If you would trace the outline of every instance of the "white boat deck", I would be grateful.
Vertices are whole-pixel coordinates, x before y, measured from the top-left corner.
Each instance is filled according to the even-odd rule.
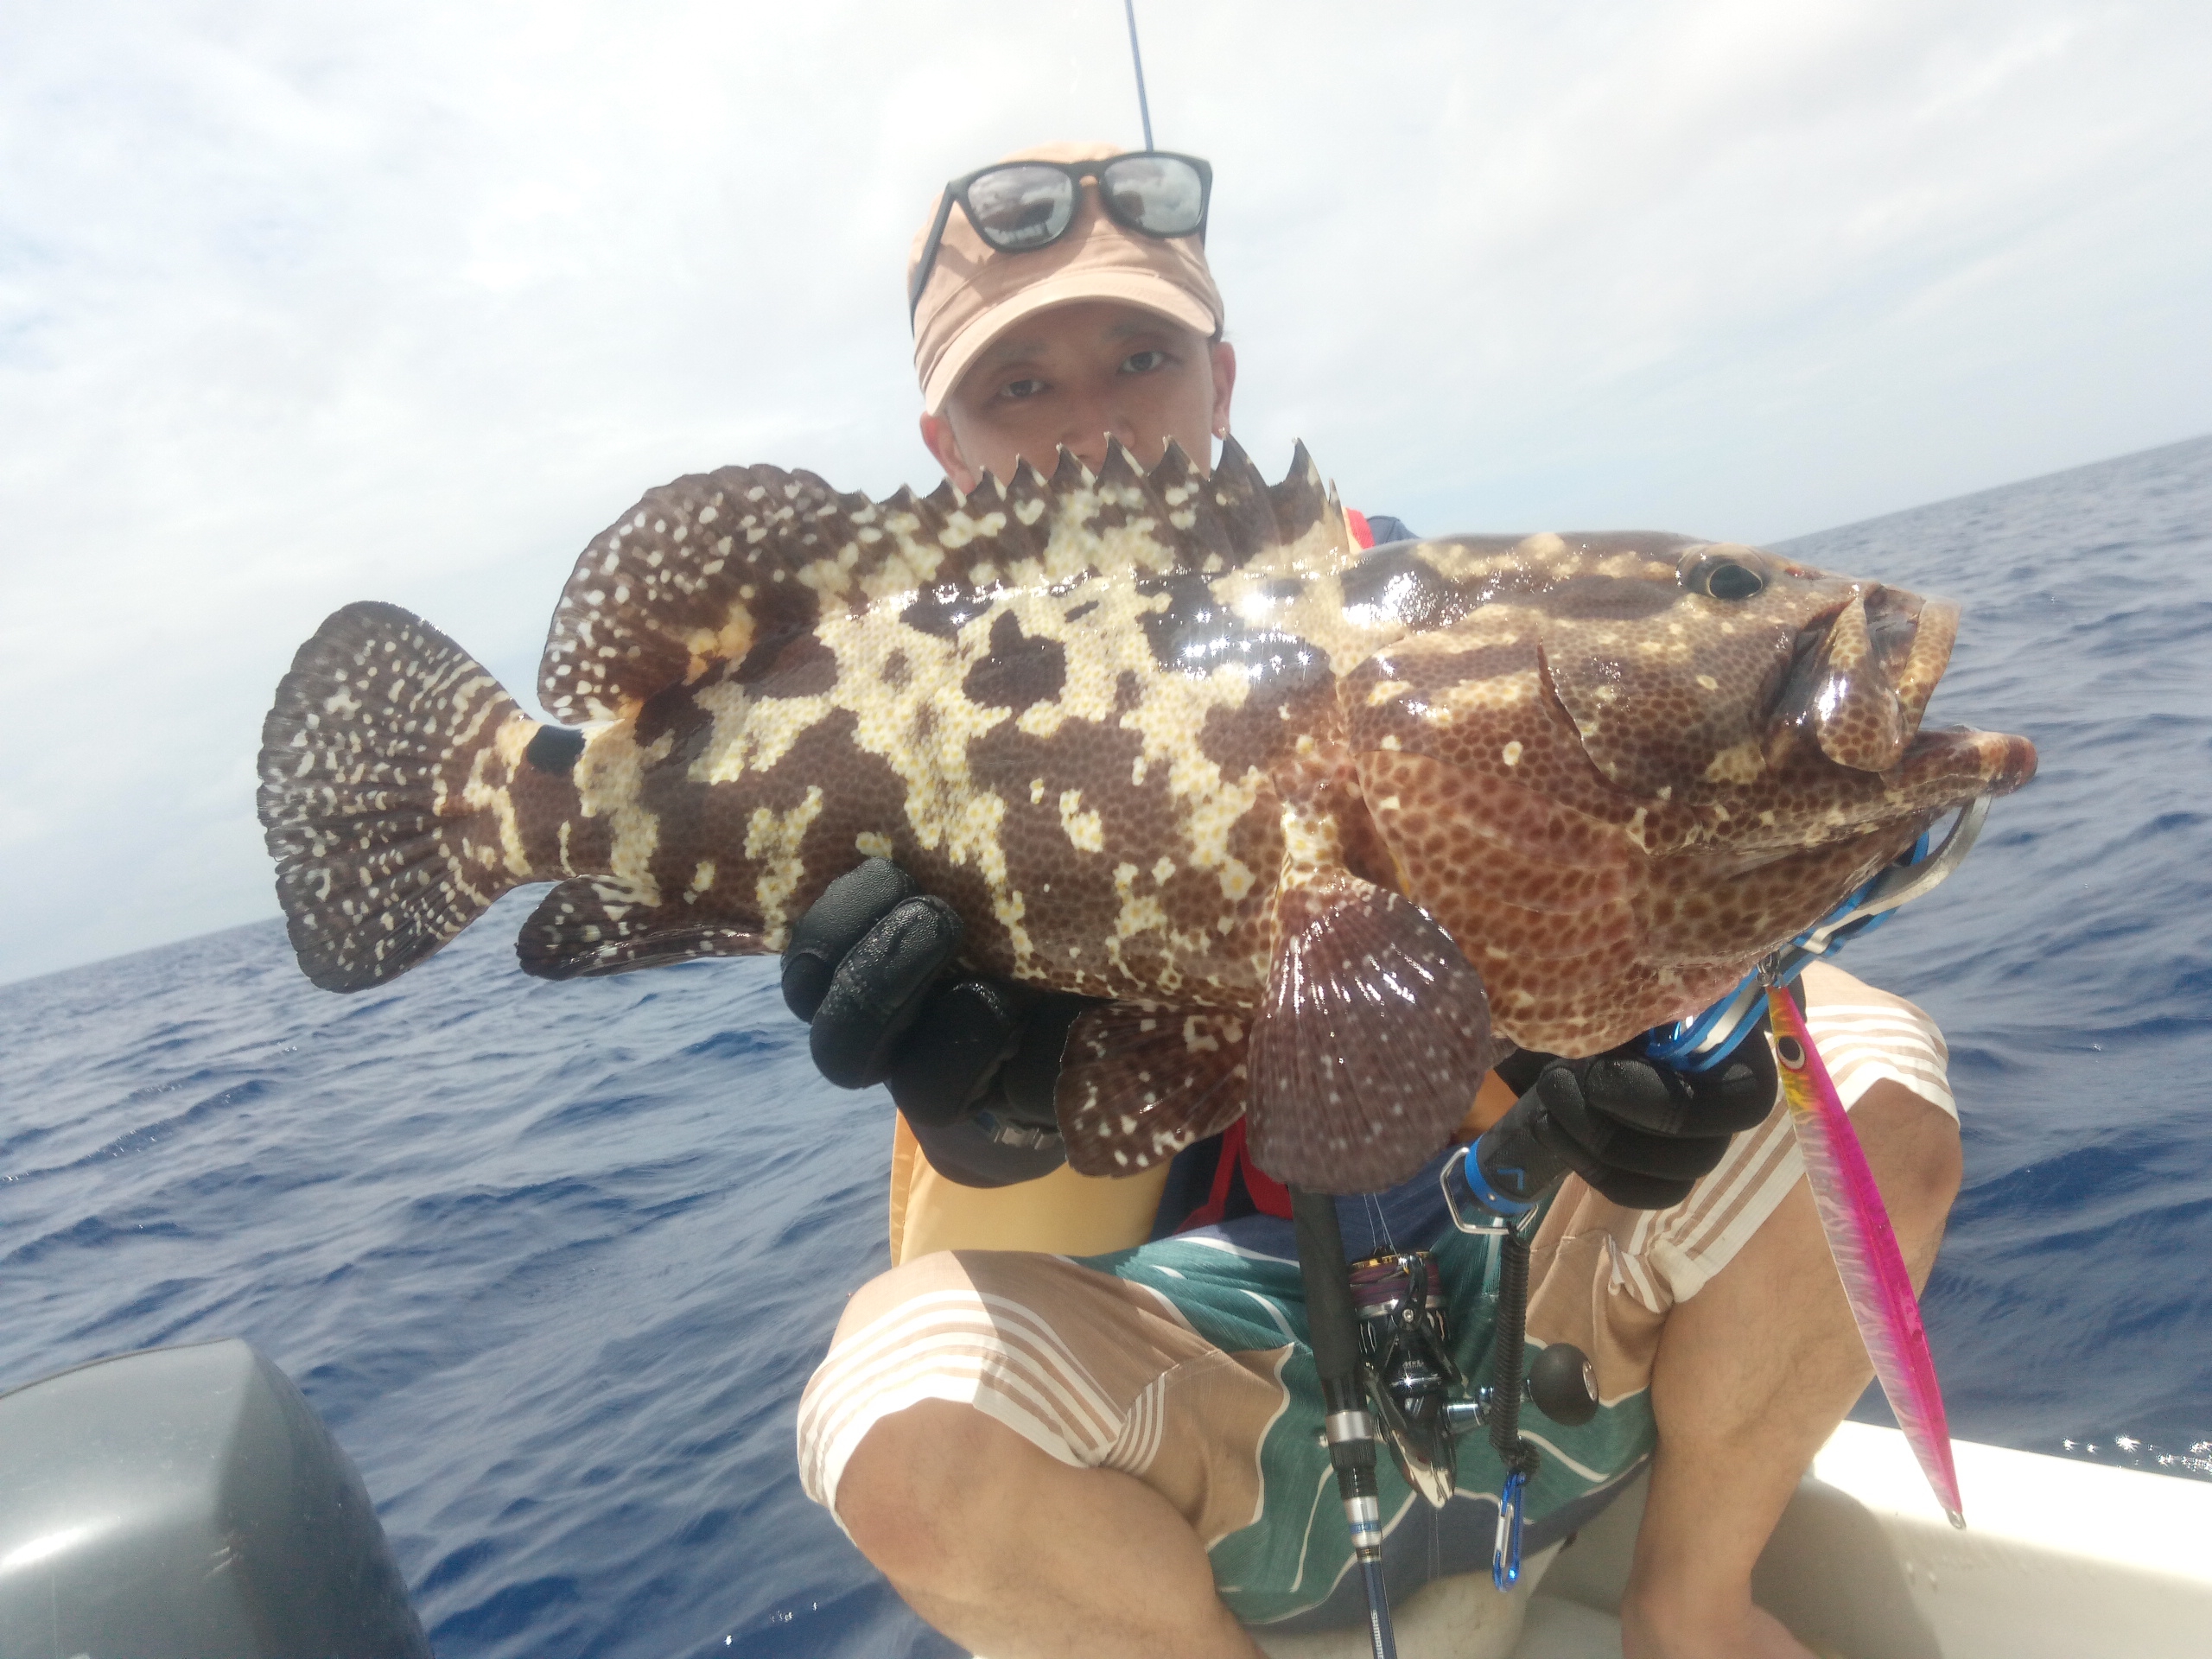
[[[1957,1532],[1943,1518],[1899,1433],[1846,1422],[1822,1451],[1784,1516],[1754,1575],[1754,1597],[1817,1652],[1834,1659],[2200,1659],[2212,1654],[2212,1484],[1959,1442],[1954,1447],[1969,1526]],[[1495,1595],[1484,1575],[1442,1581],[1408,1599],[1396,1619],[1400,1659],[1618,1659],[1617,1608],[1644,1499],[1640,1482],[1567,1547],[1530,1564],[1534,1586],[1509,1599]],[[1364,1631],[1273,1638],[1255,1632],[1273,1659],[1366,1659]]]

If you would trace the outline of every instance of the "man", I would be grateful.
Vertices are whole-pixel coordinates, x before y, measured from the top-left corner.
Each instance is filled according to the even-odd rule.
[[[1243,1157],[1239,1130],[1185,1153],[1163,1181],[1090,1182],[1061,1167],[1049,1106],[1060,1045],[1081,1004],[939,973],[957,950],[957,922],[879,861],[836,885],[796,930],[785,982],[827,1071],[848,1083],[887,1076],[902,1115],[893,1206],[894,1269],[857,1293],[800,1409],[800,1462],[807,1486],[925,1619],[990,1659],[1032,1656],[1251,1656],[1248,1629],[1347,1609],[1344,1522],[1327,1479],[1298,1281],[1274,1185]],[[1570,1067],[1588,1109],[1535,1246],[1529,1329],[1536,1342],[1573,1341],[1593,1357],[1604,1407],[1585,1428],[1530,1421],[1552,1446],[1529,1502],[1532,1550],[1580,1524],[1649,1459],[1651,1491],[1622,1616],[1628,1659],[1805,1659],[1805,1650],[1750,1600],[1751,1568],[1803,1469],[1870,1376],[1773,1090],[1771,1063],[1756,1039],[1720,1081],[1695,1084],[1624,1058]],[[1110,435],[1149,465],[1171,440],[1207,461],[1229,429],[1236,365],[1203,250],[1203,216],[1176,218],[1172,189],[1096,147],[1031,152],[1046,168],[978,176],[918,240],[910,264],[925,445],[957,487],[1067,449],[1096,467]],[[1926,1277],[1958,1182],[1959,1151],[1940,1038],[1920,1011],[1823,967],[1807,976],[1810,1020],[1859,1129],[1916,1283]],[[1463,1365],[1488,1347],[1487,1246],[1439,1226],[1432,1168],[1370,1205],[1344,1207],[1349,1246],[1428,1244],[1439,1255]],[[1486,1564],[1498,1469],[1485,1444],[1468,1437],[1454,1502],[1433,1516],[1385,1470],[1395,1587]],[[1492,1076],[1471,1106],[1464,1137],[1516,1109],[1516,1088]]]

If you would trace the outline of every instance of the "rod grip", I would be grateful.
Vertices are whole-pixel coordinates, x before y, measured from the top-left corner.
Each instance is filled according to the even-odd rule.
[[[1316,1366],[1326,1394],[1334,1384],[1356,1383],[1359,1367],[1356,1317],[1351,1301],[1341,1230],[1332,1197],[1292,1186],[1290,1194],[1299,1260],[1305,1288],[1310,1335]],[[1339,1402],[1331,1399],[1332,1408],[1342,1408]]]
[[[1502,1196],[1521,1205],[1531,1204],[1560,1181],[1569,1170],[1565,1161],[1552,1151],[1538,1130],[1546,1109],[1537,1086],[1533,1084],[1511,1109],[1481,1136],[1473,1147],[1470,1159],[1482,1179]]]

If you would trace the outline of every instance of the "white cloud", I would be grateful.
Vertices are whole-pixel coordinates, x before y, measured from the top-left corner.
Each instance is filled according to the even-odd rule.
[[[1041,137],[1136,134],[1120,10],[1111,1],[875,4],[133,5],[110,0],[0,18],[0,855],[8,897],[0,978],[36,972],[270,912],[268,874],[251,813],[251,756],[268,692],[297,642],[336,604],[377,595],[422,610],[526,692],[543,620],[575,551],[647,485],[727,461],[777,461],[876,492],[929,479],[915,438],[899,268],[912,228],[944,176]],[[1221,181],[1211,245],[1243,357],[1238,429],[1271,467],[1301,434],[1354,500],[1434,530],[1632,522],[1767,539],[2212,428],[2212,199],[2204,99],[2212,15],[2190,3],[1783,3],[1734,0],[1515,7],[1160,4],[1140,5],[1159,141],[1211,156]]]

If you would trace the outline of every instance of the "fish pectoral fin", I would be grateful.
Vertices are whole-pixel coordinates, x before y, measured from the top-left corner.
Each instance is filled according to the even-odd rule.
[[[524,924],[517,939],[517,954],[524,973],[550,981],[604,976],[702,957],[764,954],[766,949],[758,929],[704,915],[685,902],[651,906],[634,889],[607,878],[584,878],[563,882],[544,899]]]
[[[1244,1110],[1247,1084],[1245,1020],[1227,1011],[1114,1001],[1085,1012],[1071,1029],[1055,1093],[1055,1105],[1071,1166],[1080,1174],[1130,1176],[1172,1158],[1180,1149],[1229,1127]]]
[[[1410,900],[1339,870],[1287,887],[1279,899],[1278,944],[1251,1037],[1250,1147],[1259,1166],[1279,1179],[1318,1191],[1343,1193],[1379,1191],[1404,1179],[1446,1145],[1466,1113],[1496,1054],[1482,977],[1436,921]]]

